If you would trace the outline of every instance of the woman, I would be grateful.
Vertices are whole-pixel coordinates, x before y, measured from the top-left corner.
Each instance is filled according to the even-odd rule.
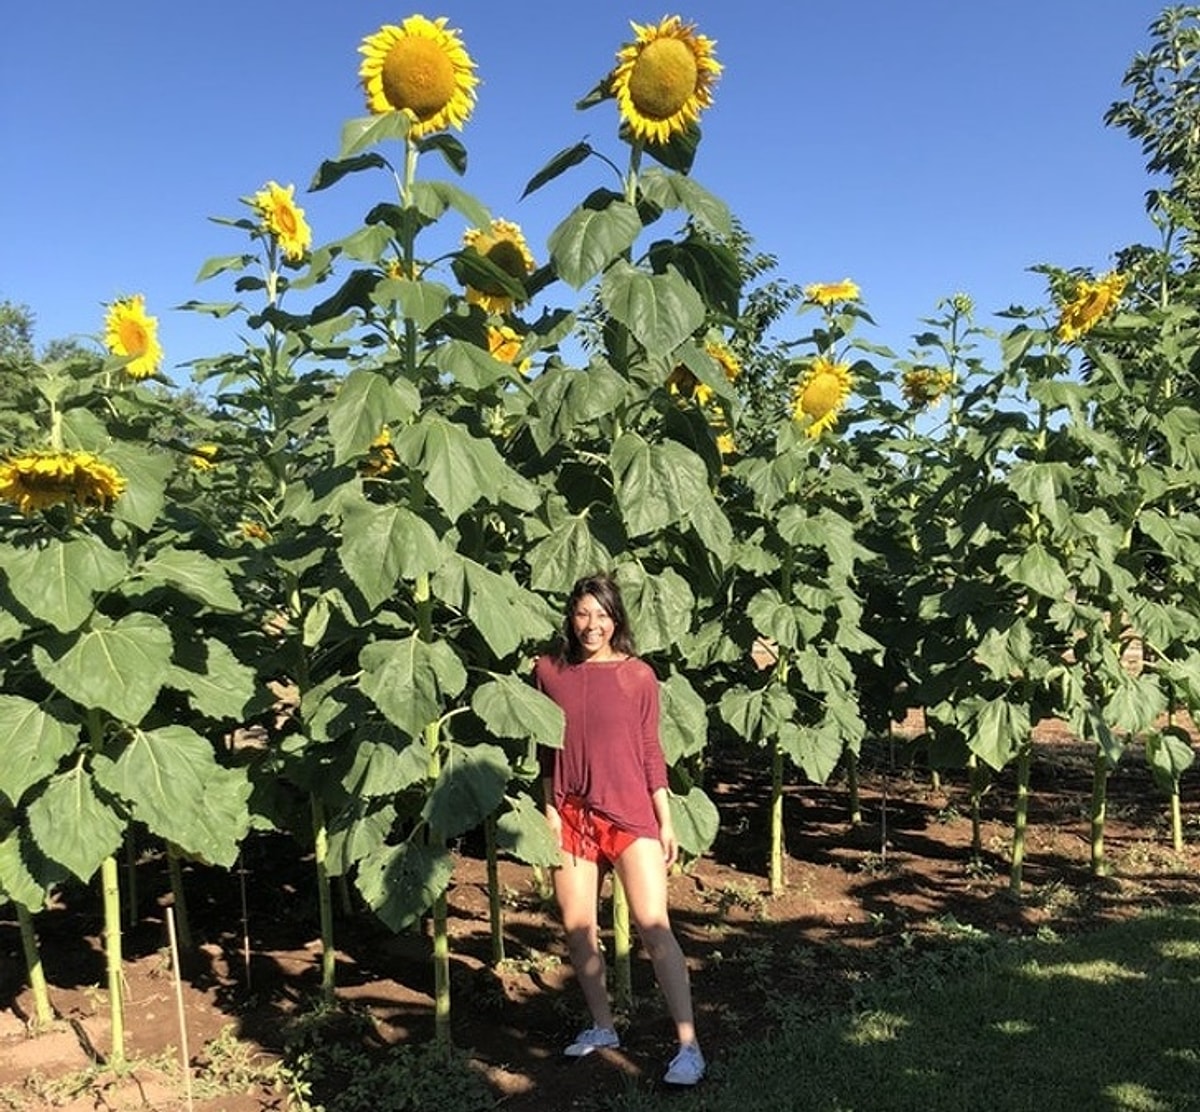
[[[534,669],[536,683],[565,713],[563,748],[540,751],[546,818],[562,849],[562,862],[554,871],[554,887],[566,934],[571,962],[593,1021],[564,1051],[577,1058],[599,1049],[620,1046],[607,993],[604,959],[598,942],[598,893],[605,873],[612,867],[624,886],[630,911],[675,1024],[679,1048],[663,1079],[670,1084],[693,1085],[704,1075],[705,1063],[696,1039],[688,974],[683,955],[670,926],[667,903],[667,872],[679,853],[669,809],[666,766],[659,737],[659,696],[657,678],[648,664],[637,658],[618,586],[609,575],[597,574],[577,581],[566,604],[562,643],[556,653],[539,657]]]

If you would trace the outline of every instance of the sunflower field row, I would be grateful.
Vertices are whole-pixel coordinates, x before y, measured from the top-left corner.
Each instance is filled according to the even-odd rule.
[[[932,764],[970,769],[973,785],[1012,764],[1027,784],[1032,727],[1054,716],[1095,747],[1093,866],[1102,872],[1105,777],[1136,746],[1171,799],[1179,843],[1178,781],[1193,759],[1186,716],[1200,714],[1200,428],[1196,244],[1200,167],[1194,148],[1196,8],[1164,13],[1108,119],[1142,142],[1149,169],[1165,178],[1149,209],[1160,244],[1129,247],[1104,274],[1045,266],[1047,307],[1012,310],[1003,335],[978,326],[965,293],[939,303],[906,358],[864,340],[866,301],[853,279],[797,285],[776,278],[727,205],[700,184],[700,119],[720,85],[715,43],[678,16],[639,26],[581,109],[615,105],[623,167],[586,141],[564,149],[531,177],[525,193],[594,168],[604,176],[535,251],[517,226],[459,187],[478,79],[461,32],[417,14],[364,39],[360,72],[368,114],[345,123],[338,157],[317,167],[312,192],[364,174],[380,183],[379,201],[339,238],[316,243],[292,185],[267,182],[222,223],[236,242],[200,272],[220,292],[189,309],[236,322],[245,345],[193,365],[205,402],[183,399],[162,374],[156,320],[140,295],[110,305],[102,357],[0,367],[0,636],[0,888],[21,913],[34,985],[39,977],[32,920],[57,884],[103,878],[116,1057],[121,1056],[119,849],[134,834],[160,839],[171,856],[231,868],[252,830],[288,831],[317,864],[326,990],[333,992],[332,878],[344,878],[383,922],[400,931],[427,916],[443,930],[455,839],[483,825],[496,849],[540,866],[555,860],[534,793],[536,746],[560,744],[561,714],[527,682],[531,657],[555,637],[563,598],[581,574],[615,570],[643,653],[659,673],[676,832],[693,856],[712,844],[719,816],[703,785],[709,746],[740,745],[772,771],[770,881],[782,885],[782,789],[788,766],[822,783],[910,709],[924,709]],[[458,249],[434,258],[425,243],[465,224]],[[1019,890],[1023,819],[1016,815],[1012,883]]]

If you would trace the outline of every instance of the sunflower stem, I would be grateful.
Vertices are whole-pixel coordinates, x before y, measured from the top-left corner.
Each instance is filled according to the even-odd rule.
[[[44,1027],[53,1021],[53,1013],[50,1003],[47,986],[34,926],[32,913],[20,902],[14,901],[17,913],[24,955],[35,1007],[35,1016],[37,1024]]]

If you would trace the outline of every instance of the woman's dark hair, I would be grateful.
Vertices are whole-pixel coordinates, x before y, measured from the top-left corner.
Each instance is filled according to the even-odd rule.
[[[572,618],[579,601],[586,595],[591,595],[615,624],[610,646],[618,653],[635,656],[635,645],[618,585],[608,573],[600,572],[583,577],[575,583],[567,600],[562,630],[562,643],[559,655],[569,663],[578,663],[583,657],[582,647],[575,632]]]

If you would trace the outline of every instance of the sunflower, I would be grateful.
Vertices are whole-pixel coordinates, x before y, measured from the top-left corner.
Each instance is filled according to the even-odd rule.
[[[391,445],[390,431],[385,425],[381,431],[371,442],[368,456],[359,466],[360,474],[369,477],[379,477],[391,472],[397,461],[396,453]]]
[[[271,180],[254,196],[252,204],[262,221],[262,228],[275,239],[287,260],[293,262],[299,261],[311,243],[311,231],[304,217],[304,211],[294,203],[294,185],[283,187]]]
[[[723,67],[714,58],[715,41],[695,33],[695,24],[685,24],[678,15],[661,19],[658,25],[630,23],[637,39],[621,47],[617,54],[617,65],[609,79],[609,85],[617,100],[620,114],[635,140],[665,145],[673,136],[687,131],[697,122],[702,111],[712,104],[712,87]]]
[[[926,366],[917,366],[903,373],[901,391],[903,396],[910,406],[935,406],[940,402],[941,398],[949,393],[954,383],[953,373],[947,369],[939,369]]]
[[[853,379],[847,364],[834,362],[824,354],[815,359],[805,375],[796,385],[793,410],[793,421],[807,422],[804,432],[810,438],[816,439],[827,429],[835,424],[839,413],[844,407],[853,386]]]
[[[526,358],[517,363],[516,361],[524,338],[506,324],[499,327],[489,326],[487,330],[488,349],[490,354],[499,361],[516,367],[523,374],[528,374],[531,367],[531,358]]]
[[[216,444],[206,443],[197,445],[190,449],[190,457],[189,461],[193,470],[204,471],[212,470],[216,465],[216,460],[219,454],[219,449]]]
[[[742,368],[737,358],[733,353],[723,342],[714,340],[706,343],[705,350],[721,367],[728,382],[734,383],[740,375]]]
[[[534,271],[535,263],[519,225],[502,219],[493,219],[488,229],[468,229],[463,238],[463,245],[474,250],[514,279],[522,280]],[[467,286],[467,299],[490,313],[505,313],[513,307],[516,299],[501,290],[481,290]]]
[[[59,504],[72,504],[76,509],[107,508],[125,489],[126,481],[117,470],[91,453],[78,451],[41,451],[25,453],[0,462],[0,498],[13,504],[24,514]]]
[[[685,365],[681,364],[675,367],[667,377],[666,384],[668,391],[674,396],[693,399],[702,407],[706,407],[715,400],[715,392],[711,387],[700,381]],[[741,367],[735,355],[723,342],[714,340],[705,344],[705,351],[722,369],[728,382],[734,383],[741,373]]]
[[[1091,331],[1099,321],[1117,306],[1128,279],[1116,271],[1111,271],[1095,281],[1081,280],[1076,284],[1072,299],[1062,306],[1062,314],[1058,334],[1062,341],[1069,342]]]
[[[157,338],[158,319],[145,313],[144,295],[138,294],[127,298],[116,300],[110,305],[106,316],[104,342],[107,349],[114,356],[130,358],[123,368],[126,375],[135,380],[141,380],[151,377],[158,371],[164,356]]]
[[[241,534],[245,539],[257,540],[264,542],[268,542],[271,538],[269,531],[261,523],[248,520],[244,520],[239,523],[239,530]]]
[[[857,284],[848,278],[839,282],[829,283],[815,283],[804,287],[803,292],[806,299],[819,305],[826,307],[841,301],[855,301],[860,299],[860,290]]]
[[[409,135],[413,140],[452,127],[462,130],[474,107],[474,89],[479,80],[472,71],[475,67],[456,31],[446,29],[446,16],[431,21],[420,15],[411,15],[400,26],[386,25],[364,39],[358,50],[364,55],[359,72],[366,95],[368,111],[375,115],[402,110],[410,119]]]

